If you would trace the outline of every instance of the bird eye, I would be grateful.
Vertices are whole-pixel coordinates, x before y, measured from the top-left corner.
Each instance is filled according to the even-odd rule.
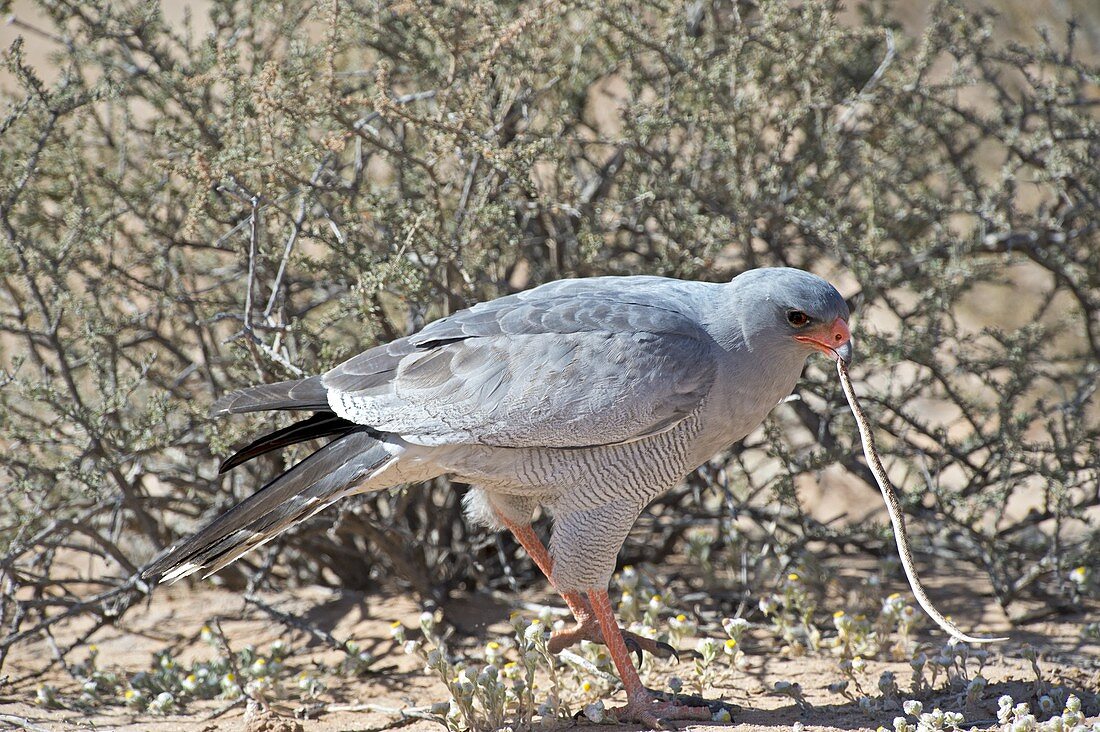
[[[811,319],[806,313],[798,310],[790,310],[787,314],[787,319],[790,324],[795,327],[802,327],[808,324]]]

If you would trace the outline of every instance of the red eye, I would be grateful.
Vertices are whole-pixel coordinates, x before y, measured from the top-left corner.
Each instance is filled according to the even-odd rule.
[[[811,320],[808,315],[801,311],[796,310],[792,310],[787,313],[787,321],[793,326],[798,327],[802,327],[808,324]]]

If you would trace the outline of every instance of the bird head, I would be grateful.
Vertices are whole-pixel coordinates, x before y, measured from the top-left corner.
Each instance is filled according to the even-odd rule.
[[[780,350],[803,359],[816,351],[849,364],[852,359],[852,342],[848,322],[850,316],[846,301],[828,281],[806,271],[790,268],[762,268],[748,271],[735,278],[731,284],[737,291],[742,313],[741,323],[746,343],[753,347],[759,345],[769,351]]]

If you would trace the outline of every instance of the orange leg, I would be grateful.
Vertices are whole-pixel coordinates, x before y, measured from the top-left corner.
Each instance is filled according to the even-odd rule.
[[[555,653],[581,640],[588,640],[605,644],[619,674],[628,697],[628,704],[612,711],[620,721],[639,721],[653,729],[661,729],[665,719],[711,720],[711,710],[704,699],[693,699],[691,707],[674,701],[658,701],[653,692],[645,688],[630,657],[632,649],[638,653],[640,664],[642,648],[664,659],[676,653],[672,646],[620,630],[606,590],[590,590],[586,597],[577,592],[560,592],[578,622],[573,628],[554,632],[547,647]],[[514,524],[499,516],[552,584],[553,559],[530,524]]]
[[[548,551],[530,524],[514,524],[498,516],[510,531],[550,582],[553,584],[552,573],[553,561]],[[591,615],[591,610],[586,599],[577,592],[559,592],[580,625],[586,624]],[[560,648],[551,648],[556,653]]]
[[[673,701],[657,701],[652,693],[642,683],[632,662],[627,645],[619,628],[606,590],[592,590],[587,593],[590,604],[597,619],[606,645],[618,671],[629,701],[625,706],[611,710],[620,722],[628,720],[640,722],[652,729],[664,729],[663,721],[669,719],[712,720],[712,712],[708,706],[686,706]]]
[[[559,591],[576,620],[576,625],[572,628],[555,631],[548,644],[549,651],[556,653],[583,640],[604,643],[604,638],[588,599],[578,592],[563,592]],[[548,551],[530,524],[515,524],[498,515],[498,517],[513,534],[553,586],[552,572],[554,562]],[[677,656],[675,649],[666,643],[618,629],[619,634],[638,656],[641,664],[642,650],[661,658]]]
[[[712,706],[731,708],[719,702],[713,703],[700,698],[679,696],[680,701],[662,701],[643,685],[630,656],[630,651],[636,651],[641,662],[642,648],[663,659],[676,654],[675,650],[667,644],[620,630],[606,589],[587,591],[587,598],[578,592],[559,592],[570,608],[577,622],[573,628],[554,632],[547,647],[555,653],[581,640],[604,643],[618,671],[629,700],[625,706],[611,710],[619,721],[638,721],[653,729],[663,729],[665,720],[680,719],[709,721],[712,717]],[[553,559],[530,524],[514,524],[503,517],[498,516],[552,584]]]

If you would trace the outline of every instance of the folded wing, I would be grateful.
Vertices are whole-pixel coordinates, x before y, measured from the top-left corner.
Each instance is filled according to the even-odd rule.
[[[333,410],[345,419],[425,445],[478,444],[495,446],[579,448],[633,441],[669,429],[690,415],[700,404],[713,383],[716,344],[690,316],[626,289],[594,288],[589,291],[534,291],[485,303],[430,324],[416,335],[364,352],[322,376]]]

